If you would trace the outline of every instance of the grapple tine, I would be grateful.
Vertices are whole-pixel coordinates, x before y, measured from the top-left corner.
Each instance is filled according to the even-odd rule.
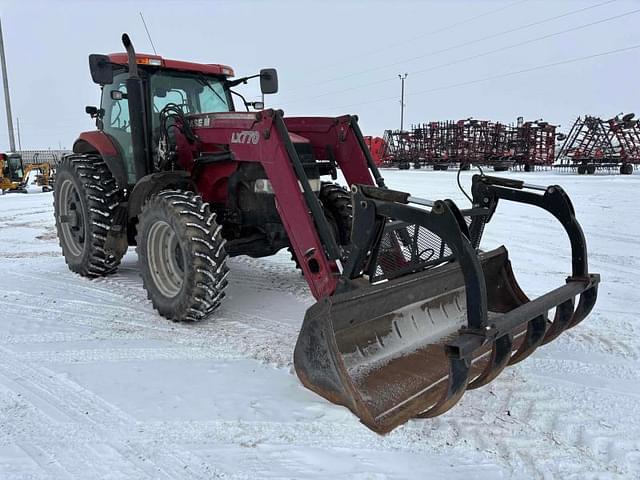
[[[478,388],[490,382],[498,376],[507,365],[510,359],[513,345],[513,336],[510,334],[506,334],[497,339],[493,342],[490,360],[482,373],[471,382],[469,384],[467,388],[472,389]]]
[[[447,388],[440,400],[428,410],[417,415],[416,418],[431,418],[443,414],[454,406],[461,398],[466,390],[469,379],[469,372],[470,362],[465,359],[460,359],[449,357],[449,371]]]
[[[541,315],[528,322],[526,334],[524,339],[517,351],[512,355],[508,363],[509,365],[513,365],[525,359],[535,351],[537,347],[541,345],[545,335],[548,321],[545,315]]]
[[[569,325],[572,319],[574,312],[574,298],[570,298],[570,299],[562,303],[557,306],[554,318],[543,339],[542,344],[545,344],[550,342],[559,336]]]
[[[572,328],[581,322],[591,311],[596,302],[598,286],[598,282],[595,282],[593,287],[587,290],[581,294],[579,300],[578,305],[574,313],[570,323],[567,328]]]

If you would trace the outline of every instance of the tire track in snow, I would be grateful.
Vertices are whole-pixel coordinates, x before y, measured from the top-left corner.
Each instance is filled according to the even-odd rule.
[[[583,479],[597,471],[606,476],[615,473],[627,475],[640,474],[640,465],[634,460],[640,456],[640,443],[634,434],[640,426],[638,420],[640,411],[634,398],[620,399],[616,392],[602,392],[580,385],[571,387],[546,381],[539,383],[527,367],[527,372],[521,373],[517,371],[507,371],[490,386],[488,391],[482,390],[467,393],[457,408],[435,420],[442,423],[439,428],[450,427],[460,440],[493,453],[518,478],[544,478],[551,477]],[[603,415],[600,409],[594,409],[594,405],[615,405],[613,413],[596,425],[590,422],[592,415]],[[614,411],[629,411],[633,420],[616,415]]]
[[[47,433],[40,431],[37,438],[52,437],[48,445],[57,445],[59,454],[67,456],[68,441],[61,444],[59,424],[75,423],[76,427],[67,432],[76,438],[79,429],[85,433],[81,437],[81,444],[101,444],[107,439],[111,440],[108,446],[118,455],[111,455],[111,466],[113,471],[120,471],[127,463],[135,469],[135,478],[171,479],[165,472],[163,466],[148,458],[144,458],[128,442],[113,442],[120,437],[116,433],[122,431],[136,424],[135,419],[97,395],[61,375],[41,367],[35,367],[14,358],[7,349],[0,347],[2,358],[0,362],[0,377],[14,392],[23,396],[47,417]],[[63,458],[66,464],[65,471],[72,467],[75,471],[75,478],[79,478],[92,470],[90,461],[79,456],[67,457]],[[33,439],[33,432],[27,437]],[[13,438],[13,442],[21,440]],[[73,452],[78,453],[77,448]]]
[[[488,430],[483,422],[470,422],[468,418],[457,419],[440,426],[446,431],[448,427],[454,437],[462,437],[466,440],[462,444],[475,444],[478,448],[492,450],[491,442],[486,439],[493,437],[499,439],[494,442],[498,447],[501,457],[500,462],[513,469],[514,475],[520,469],[524,468],[534,478],[549,471],[550,457],[555,461],[561,461],[571,466],[567,473],[574,474],[581,471],[579,467],[580,460],[576,460],[577,464],[571,461],[571,456],[575,454],[578,459],[583,458],[579,451],[568,456],[563,454],[562,458],[556,455],[543,454],[544,461],[534,458],[527,451],[545,451],[544,445],[550,442],[557,446],[554,430],[559,424],[558,418],[562,418],[570,424],[580,424],[579,419],[572,419],[570,415],[573,408],[569,404],[564,410],[556,406],[552,415],[552,419],[543,421],[543,416],[536,412],[535,406],[541,403],[548,407],[555,404],[552,398],[540,397],[528,401],[528,405],[525,409],[526,413],[525,418],[533,416],[537,422],[542,422],[546,427],[534,431],[539,437],[529,438],[516,434],[505,437],[503,428]],[[564,448],[580,449],[578,438],[592,438],[591,449],[606,449],[627,452],[631,447],[617,444],[604,433],[595,435],[591,432],[586,434],[575,429],[569,431],[569,436],[574,439],[572,446]],[[207,337],[209,346],[215,343],[216,330],[219,334],[220,322],[213,321],[194,326],[195,328],[182,332],[175,328],[171,328],[168,332],[170,336],[185,340],[184,333],[192,334],[197,331],[197,338]],[[139,301],[139,296],[144,295],[143,287],[137,287],[137,292],[131,292],[132,283],[129,278],[122,282],[116,277],[109,277],[104,281],[115,295],[128,292],[130,299],[134,305]],[[243,320],[235,323],[247,322],[258,323],[262,320],[243,313]],[[523,401],[512,397],[510,404],[512,409],[518,408]],[[274,324],[267,323],[262,329],[271,335]],[[299,436],[295,436],[290,439],[298,444],[304,443],[304,439]],[[159,327],[147,325],[143,323],[141,328],[154,330]],[[282,329],[288,326],[278,323],[276,326]],[[256,345],[256,341],[254,337],[250,341],[251,345]],[[215,427],[223,430],[229,426],[225,424],[224,428],[219,425]],[[64,316],[73,316],[75,312],[69,312]],[[283,430],[278,423],[274,429]],[[136,321],[135,325],[140,326],[141,321]],[[221,342],[230,339],[221,337]],[[289,357],[291,350],[287,350],[287,357]],[[312,426],[314,430],[321,428],[317,426]],[[607,466],[605,462],[602,468],[606,470]],[[473,431],[482,428],[482,432]],[[589,443],[584,439],[581,443]],[[240,312],[233,312],[232,316]],[[166,323],[171,326],[176,324]],[[464,408],[461,404],[460,408]]]
[[[240,351],[247,357],[280,367],[290,365],[298,329],[264,316],[250,314],[229,308],[230,302],[226,302],[211,318],[194,324],[171,322],[161,317],[152,309],[140,280],[129,277],[125,268],[125,275],[113,275],[97,280],[88,280],[66,272],[61,279],[47,280],[60,295],[55,305],[43,306],[38,296],[19,291],[15,291],[16,298],[20,297],[22,306],[18,307],[0,298],[0,305],[6,304],[8,315],[14,307],[17,315],[22,315],[24,309],[42,313],[64,323],[69,322],[80,325],[109,330],[136,329],[138,337],[140,329],[154,331],[154,336],[181,345],[201,346],[213,351],[207,358],[237,358]],[[78,288],[86,293],[78,297],[86,300],[63,299],[70,286],[65,276],[73,278],[73,290],[79,284]],[[44,281],[45,272],[41,275],[21,274],[36,285]],[[86,297],[102,299],[101,303],[88,302]],[[76,353],[67,357],[79,359],[80,355]],[[201,358],[206,355],[201,353],[193,358]],[[110,317],[105,318],[105,309]]]

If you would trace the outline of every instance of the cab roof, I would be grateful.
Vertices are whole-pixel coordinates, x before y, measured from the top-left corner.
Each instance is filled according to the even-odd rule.
[[[234,70],[228,66],[220,64],[205,64],[167,59],[157,55],[138,53],[136,56],[137,64],[142,65],[161,67],[168,69],[214,75],[219,75],[227,77],[234,77]],[[112,53],[108,55],[110,62],[116,64],[128,65],[128,58],[126,53],[121,53]]]

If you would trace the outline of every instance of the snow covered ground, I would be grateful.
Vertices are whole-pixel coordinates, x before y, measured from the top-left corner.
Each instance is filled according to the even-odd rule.
[[[13,194],[0,197],[0,479],[363,479],[640,478],[640,226],[637,211],[640,176],[579,176],[540,172],[532,174],[510,174],[538,184],[561,183],[571,196],[588,240],[591,270],[603,274],[598,303],[588,319],[481,389],[468,392],[455,408],[437,419],[412,421],[383,438],[371,432],[345,409],[331,404],[300,386],[291,366],[293,347],[305,309],[314,301],[285,251],[269,259],[232,259],[228,297],[214,317],[195,325],[170,323],[154,313],[141,286],[134,251],[127,254],[117,275],[91,281],[68,272],[56,241],[51,193]],[[534,208],[503,203],[486,232],[484,247],[507,244],[520,283],[533,297],[563,283],[570,266],[568,243],[558,223]],[[450,197],[465,206],[453,172],[384,171],[389,185],[428,198]],[[472,172],[463,172],[463,184],[469,185]]]

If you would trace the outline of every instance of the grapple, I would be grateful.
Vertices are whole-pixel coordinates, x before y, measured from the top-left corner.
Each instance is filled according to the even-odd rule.
[[[523,360],[537,348],[583,320],[595,304],[599,275],[588,273],[586,243],[569,198],[559,186],[542,187],[508,179],[476,175],[473,179],[473,208],[460,211],[452,201],[430,201],[412,197],[406,193],[360,185],[351,187],[354,214],[352,240],[335,294],[321,299],[307,311],[294,354],[295,369],[303,384],[332,402],[346,406],[368,427],[379,433],[385,433],[413,418],[434,417],[447,411],[461,398],[466,389],[479,387],[491,381],[507,366]],[[533,300],[529,299],[517,284],[504,246],[485,253],[478,249],[484,226],[491,218],[500,199],[534,205],[548,211],[560,221],[570,239],[572,254],[572,271],[565,284]]]

